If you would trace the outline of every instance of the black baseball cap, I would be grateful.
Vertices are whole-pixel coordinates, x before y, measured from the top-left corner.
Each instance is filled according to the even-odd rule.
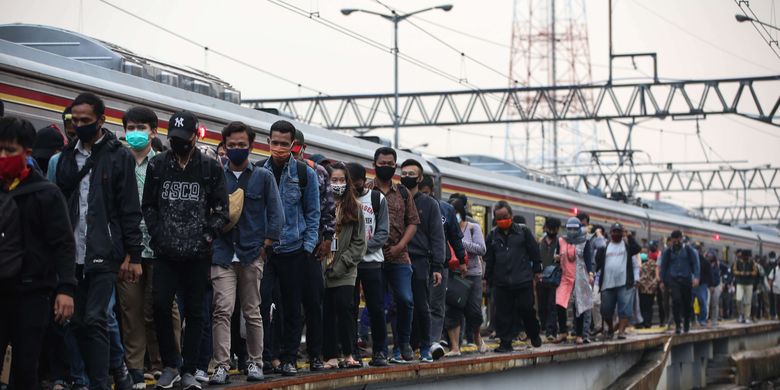
[[[682,238],[683,236],[682,232],[679,230],[673,230],[671,234],[671,238],[676,238],[674,239]]]
[[[179,111],[172,115],[168,123],[168,137],[175,137],[190,140],[193,134],[197,134],[198,128],[198,119],[194,114],[188,111]]]
[[[621,231],[621,233],[624,229],[623,225],[622,225],[619,223],[615,223],[611,225],[610,232],[613,231]]]
[[[584,212],[580,211],[582,212],[577,213],[576,218],[581,221],[584,219],[588,219],[589,222],[590,220],[590,218],[588,214]]]
[[[35,158],[41,158],[45,159],[50,157],[60,151],[65,146],[65,138],[57,126],[52,124],[38,131],[35,142],[33,146],[32,157]]]

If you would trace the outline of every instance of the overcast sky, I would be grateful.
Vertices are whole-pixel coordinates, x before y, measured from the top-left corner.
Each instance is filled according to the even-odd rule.
[[[327,28],[268,1],[105,0],[190,39],[305,86],[329,94],[392,93],[392,56]],[[740,11],[734,0],[614,0],[614,52],[657,52],[662,79],[724,78],[780,74],[780,62],[752,26],[734,21],[734,15]],[[220,57],[129,16],[99,0],[2,0],[0,23],[22,22],[49,25],[77,31],[124,47],[148,57],[207,70],[241,90],[243,98],[310,96],[313,92]],[[461,59],[460,55],[407,23],[400,26],[400,51],[482,88],[506,87],[512,22],[512,1],[453,0],[452,12],[432,11],[411,20],[432,34],[495,70]],[[711,160],[748,160],[738,166],[779,165],[780,132],[778,128],[738,117],[710,117],[699,123],[704,146]],[[437,156],[476,153],[504,157],[504,125],[401,130],[402,147],[429,144],[420,151]],[[635,132],[633,147],[648,152],[653,161],[701,161],[706,159],[693,122],[650,120]],[[340,8],[361,8],[385,13],[381,4],[367,0],[282,0],[287,3],[358,32],[385,45],[392,46],[392,24],[369,14],[340,15]],[[593,82],[608,78],[607,0],[588,0],[586,14]],[[563,165],[572,164],[573,148],[609,147],[604,124],[578,123],[577,131],[586,136],[574,137],[571,131],[560,131]],[[400,90],[404,92],[465,89],[465,86],[401,62]],[[779,13],[773,0],[752,0],[749,4],[760,19],[775,24]],[[640,77],[653,71],[649,64],[638,61],[639,71],[632,71],[630,62],[620,62],[614,76],[618,79]],[[407,12],[442,3],[430,1],[388,1],[384,3]],[[523,161],[525,125],[512,126],[516,157]],[[719,193],[706,196],[707,204],[734,204],[737,199],[734,194]],[[700,205],[700,195],[669,195],[675,202],[690,206]],[[773,196],[754,191],[748,198],[755,203],[777,203]],[[539,130],[532,130],[532,153],[539,153]],[[485,39],[479,40],[445,29],[430,22]],[[380,130],[375,133],[391,139],[391,132]],[[602,143],[597,144],[591,135],[595,132]]]

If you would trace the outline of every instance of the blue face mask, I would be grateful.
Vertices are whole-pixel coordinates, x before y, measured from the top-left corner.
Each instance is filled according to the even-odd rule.
[[[125,138],[129,145],[133,150],[141,150],[145,148],[149,143],[149,134],[145,131],[128,131]]]
[[[236,165],[240,165],[244,163],[248,158],[249,152],[248,148],[236,148],[232,149],[226,149],[226,155],[231,162]]]

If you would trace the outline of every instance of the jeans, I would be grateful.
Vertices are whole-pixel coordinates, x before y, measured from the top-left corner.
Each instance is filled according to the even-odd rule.
[[[362,267],[359,263],[358,268],[358,273],[354,293],[353,320],[357,321],[358,312],[360,297],[360,290],[359,288],[362,284],[362,289],[365,300],[365,305],[369,316],[371,327],[372,349],[375,353],[385,351],[387,332],[384,308],[384,301],[382,269],[379,267],[372,268]],[[354,352],[354,356],[359,356],[359,352],[356,345]]]
[[[172,307],[174,299],[178,292],[181,298],[181,312],[186,325],[183,338],[182,356],[183,360],[182,369],[183,373],[194,374],[199,359],[202,339],[204,335],[204,301],[211,300],[206,295],[207,286],[209,285],[208,276],[211,261],[209,257],[186,259],[160,259],[156,262],[153,283],[153,301],[154,317],[163,365],[172,368],[177,367],[180,360],[175,343],[175,338],[172,321]]]
[[[282,363],[296,364],[298,351],[300,345],[303,322],[301,310],[302,301],[303,279],[302,272],[304,268],[304,263],[310,255],[302,250],[284,254],[273,253],[269,256],[269,260],[273,267],[278,278],[281,296],[281,300],[284,310],[280,319],[282,328],[279,357]]]
[[[527,336],[532,339],[539,336],[539,323],[536,316],[536,311],[534,307],[534,297],[532,284],[530,282],[521,286],[506,287],[496,286],[494,296],[496,308],[496,334],[502,343],[511,343],[513,339],[517,336],[518,319],[522,320]]]
[[[412,257],[412,267],[413,271],[412,276],[413,310],[412,335],[414,340],[412,343],[414,347],[419,347],[421,351],[429,351],[431,346],[431,314],[429,301],[430,297],[429,283],[430,269],[430,260],[426,257]]]
[[[318,358],[322,355],[323,341],[323,305],[324,283],[321,261],[313,255],[309,255],[302,262],[303,288],[302,302],[305,315],[306,331],[306,342],[307,352],[309,359]]]
[[[433,281],[432,277],[430,278],[431,282],[429,287],[430,295],[431,328],[430,337],[430,342],[438,342],[442,337],[446,313],[445,305],[449,270],[446,267],[441,271],[442,279],[441,283],[437,286],[433,286]]]
[[[395,340],[395,348],[398,349],[401,345],[410,343],[412,320],[414,308],[414,302],[412,296],[412,266],[409,264],[404,264],[384,263],[384,280],[386,284],[391,291],[396,305],[397,319],[397,326]]]
[[[689,327],[691,318],[693,316],[692,301],[692,285],[690,280],[684,279],[671,279],[669,287],[671,291],[672,301],[672,306],[675,324],[679,328],[683,319],[686,330]]]
[[[117,274],[109,272],[94,272],[84,273],[82,268],[77,266],[76,274],[78,282],[74,299],[75,309],[71,321],[79,350],[83,358],[89,380],[90,389],[109,389],[108,376],[110,365],[110,358],[109,317],[107,308],[114,291]]]
[[[699,307],[700,311],[697,319],[700,324],[706,323],[708,316],[707,318],[709,303],[709,288],[707,284],[701,284],[695,288],[694,293],[698,302]]]
[[[11,387],[18,390],[25,389],[37,389],[41,388],[38,376],[38,361],[44,337],[51,314],[52,304],[48,293],[28,293],[18,294],[13,287],[0,289],[0,313],[4,313],[0,319],[0,349],[4,354],[9,343],[13,346],[11,370]]]
[[[115,288],[111,295],[107,309],[108,313],[109,345],[110,345],[109,368],[114,369],[121,368],[124,363],[124,351],[119,326],[114,308],[116,304],[116,290]]]
[[[633,308],[635,292],[633,287],[622,286],[608,289],[601,291],[601,313],[603,320],[608,322],[612,320],[614,316],[616,305],[619,319],[630,319],[633,315]]]
[[[326,288],[324,292],[324,334],[324,357],[328,360],[339,357],[339,351],[344,358],[351,356],[355,344],[356,326],[353,316],[353,298],[354,286],[341,286],[337,287]]]

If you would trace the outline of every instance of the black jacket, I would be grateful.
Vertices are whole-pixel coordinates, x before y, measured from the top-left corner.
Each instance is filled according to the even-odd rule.
[[[432,272],[440,272],[444,269],[445,257],[449,257],[449,253],[445,254],[444,249],[446,246],[444,228],[438,201],[418,191],[413,198],[420,218],[421,224],[419,225],[415,234],[407,246],[410,257],[427,257],[430,261],[430,267]]]
[[[192,157],[183,170],[170,150],[157,155],[148,163],[146,180],[144,185],[142,206],[144,219],[148,227],[151,238],[150,245],[158,257],[178,260],[196,258],[210,258],[212,254],[212,241],[222,233],[222,228],[228,221],[228,199],[223,169],[217,161],[202,154],[199,149],[194,149]]]
[[[52,291],[72,296],[76,285],[74,274],[75,262],[75,243],[65,199],[60,191],[50,183],[50,188],[45,188],[35,192],[19,195],[14,198],[20,213],[21,230],[24,255],[20,277],[19,291],[24,293],[39,292],[49,295]],[[17,186],[20,190],[31,184],[47,181],[34,169],[27,178]]]
[[[105,136],[101,142],[93,146],[91,154],[84,167],[92,166],[90,173],[90,188],[88,196],[88,209],[86,217],[88,228],[86,240],[85,272],[117,272],[126,254],[130,255],[131,262],[140,263],[142,250],[141,211],[135,174],[135,161],[131,154],[109,130],[103,129]],[[68,203],[72,227],[75,228],[79,220],[79,185],[81,181],[75,155],[77,142],[71,142],[62,152],[57,165],[56,181]]]
[[[502,287],[519,287],[532,283],[534,275],[542,272],[538,245],[531,231],[525,225],[513,224],[507,233],[496,227],[488,235],[486,242],[487,253],[484,257],[486,264],[486,278],[491,286]]]
[[[704,256],[700,255],[699,257],[700,265],[700,282],[699,280],[700,285],[706,285],[712,287],[714,287],[712,268],[708,259]]]
[[[634,264],[633,257],[637,254],[641,252],[641,247],[632,235],[629,235],[626,246],[627,252],[627,259],[626,264],[627,268],[626,273],[626,286],[633,287],[635,281],[633,268]],[[607,246],[597,249],[596,254],[596,272],[603,271],[605,266],[606,254],[607,247],[610,243],[607,243]],[[602,275],[599,281],[599,287],[603,285],[604,276]]]

